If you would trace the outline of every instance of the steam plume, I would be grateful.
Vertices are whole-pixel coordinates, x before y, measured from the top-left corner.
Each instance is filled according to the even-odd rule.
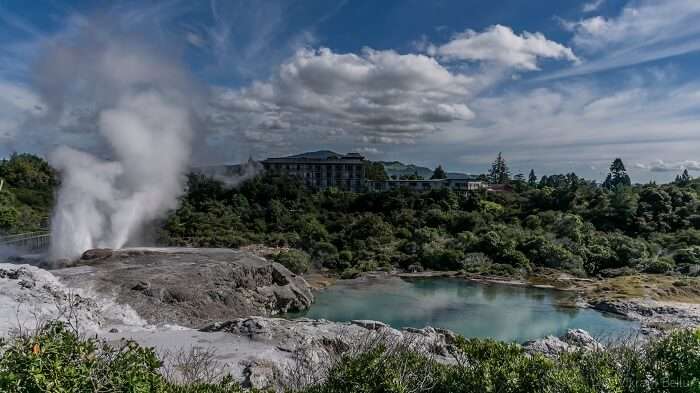
[[[98,149],[111,160],[101,159],[87,152],[64,146],[58,147],[48,158],[63,176],[52,222],[52,244],[50,252],[52,259],[75,258],[87,249],[99,247],[120,248],[137,235],[144,224],[163,215],[167,210],[176,207],[177,198],[183,190],[183,174],[189,165],[193,124],[192,87],[185,75],[174,63],[154,55],[152,48],[87,27],[85,32],[71,46],[54,43],[47,53],[48,64],[44,64],[39,84],[59,126],[76,128],[81,132],[95,133],[99,136]]]

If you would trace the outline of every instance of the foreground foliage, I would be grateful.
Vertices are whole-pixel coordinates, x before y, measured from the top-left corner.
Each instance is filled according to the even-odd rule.
[[[452,351],[453,363],[445,364],[406,348],[373,347],[341,356],[328,365],[323,382],[302,388],[301,392],[320,393],[489,392],[562,392],[590,393],[605,392],[632,393],[675,393],[700,392],[700,331],[678,331],[662,339],[655,340],[641,346],[618,345],[606,350],[568,353],[552,359],[539,355],[528,356],[519,345],[487,340],[458,338]],[[93,338],[82,338],[60,323],[50,323],[34,335],[17,337],[2,342],[0,346],[0,391],[9,393],[30,392],[113,392],[154,393],[163,392],[186,393],[235,393],[245,391],[229,377],[176,383],[164,377],[161,371],[161,362],[152,349],[143,348],[133,342],[125,342],[115,347]]]

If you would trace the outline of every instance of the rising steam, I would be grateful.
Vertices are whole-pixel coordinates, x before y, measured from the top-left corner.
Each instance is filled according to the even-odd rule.
[[[75,258],[87,249],[101,247],[120,248],[137,237],[144,224],[161,216],[169,209],[174,208],[183,189],[183,175],[189,165],[193,124],[192,88],[183,72],[172,63],[154,55],[154,51],[139,44],[90,30],[80,38],[78,44],[52,46],[47,56],[53,64],[43,66],[50,68],[39,82],[60,126],[78,128],[87,136],[98,135],[100,155],[110,157],[108,161],[89,153],[66,146],[58,147],[49,157],[50,161],[61,173],[62,181],[52,222],[52,242],[50,252],[52,259]]]

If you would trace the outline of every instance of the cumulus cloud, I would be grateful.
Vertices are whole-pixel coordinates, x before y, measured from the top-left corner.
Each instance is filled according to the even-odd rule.
[[[453,40],[443,45],[430,48],[429,52],[447,60],[486,61],[523,70],[538,70],[538,59],[545,58],[566,60],[578,63],[578,59],[571,49],[548,39],[542,33],[535,33],[525,32],[521,35],[516,35],[510,27],[499,25],[495,25],[480,33],[470,30],[455,36]]]
[[[615,157],[621,157],[628,163],[642,162],[647,157],[682,160],[695,158],[700,145],[700,137],[697,133],[700,119],[692,114],[700,103],[700,87],[696,84],[670,84],[665,81],[643,83],[633,80],[612,86],[606,83],[589,80],[573,80],[529,89],[490,94],[473,100],[471,106],[476,114],[475,119],[465,126],[449,127],[424,143],[445,157],[456,156],[463,165],[475,166],[493,159],[494,152],[503,151],[515,170],[525,172],[532,167],[540,172],[573,170],[586,176],[604,177],[605,173],[592,172],[591,166],[606,168]],[[647,181],[638,177],[648,173],[649,169],[629,165],[640,181]]]
[[[680,172],[684,170],[695,171],[700,171],[700,161],[688,160],[683,161],[679,162],[670,162],[662,160],[656,160],[649,163],[637,163],[635,167],[648,170],[652,172]]]
[[[469,76],[453,73],[429,56],[418,54],[402,54],[392,51],[363,50],[361,54],[348,53],[340,54],[326,48],[316,50],[306,49],[299,51],[279,67],[279,71],[270,79],[239,90],[224,89],[217,92],[210,119],[224,124],[236,121],[245,127],[285,133],[292,129],[311,129],[322,127],[337,135],[352,130],[371,138],[377,143],[411,139],[437,130],[440,124],[471,120],[475,115],[465,102],[479,87],[480,82]]]

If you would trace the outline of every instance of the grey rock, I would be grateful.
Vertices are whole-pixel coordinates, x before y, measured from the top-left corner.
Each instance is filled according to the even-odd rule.
[[[354,321],[359,323],[346,323],[307,319],[288,320],[279,318],[253,317],[214,323],[200,330],[209,334],[229,333],[228,342],[238,342],[239,346],[247,348],[245,358],[238,358],[233,361],[229,360],[229,364],[243,364],[241,373],[234,367],[234,374],[241,374],[244,386],[266,388],[280,386],[288,377],[298,376],[300,371],[312,380],[323,377],[325,368],[335,364],[333,360],[350,351],[366,350],[380,344],[390,348],[394,346],[406,347],[429,355],[440,362],[449,363],[454,361],[450,355],[452,348],[449,342],[456,335],[449,330],[431,328],[398,330],[380,322],[372,321]]]
[[[368,320],[353,320],[352,319],[351,324],[360,326],[366,329],[371,330],[377,330],[388,327],[386,324],[378,321]]]
[[[277,368],[274,362],[266,361],[253,361],[245,365],[243,372],[244,379],[241,384],[244,388],[262,389],[266,389],[274,386],[277,380],[276,373]]]
[[[602,299],[590,303],[591,308],[601,311],[616,314],[632,320],[639,321],[643,327],[653,330],[654,326],[665,325],[684,328],[697,326],[700,322],[700,305],[692,304],[665,302],[650,300],[635,299],[621,300],[610,300]]]
[[[566,334],[560,337],[548,336],[542,339],[527,342],[522,345],[527,353],[532,354],[538,353],[550,357],[554,357],[566,352],[570,352],[579,350],[594,351],[603,349],[603,345],[593,338],[587,331],[580,329],[569,329]]]
[[[68,286],[89,289],[105,296],[115,297],[118,303],[130,306],[145,320],[154,324],[176,324],[188,327],[198,328],[219,320],[225,320],[245,316],[268,316],[304,310],[313,302],[313,296],[309,286],[303,278],[292,273],[283,266],[243,251],[226,249],[147,248],[109,250],[103,249],[86,251],[78,266],[53,270],[52,273]]]

